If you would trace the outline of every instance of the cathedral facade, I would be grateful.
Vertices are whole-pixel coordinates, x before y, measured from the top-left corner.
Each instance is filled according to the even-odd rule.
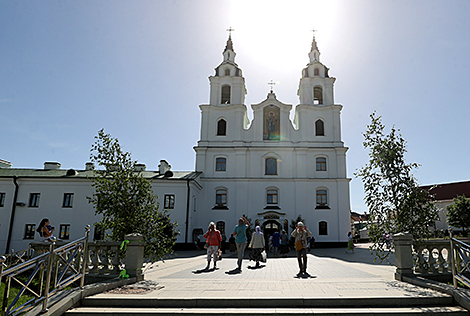
[[[223,60],[209,79],[210,83],[209,103],[200,105],[201,115],[201,134],[195,150],[196,154],[195,171],[185,172],[171,171],[171,166],[163,159],[156,171],[146,170],[145,164],[138,165],[143,176],[151,181],[154,192],[159,198],[160,207],[168,209],[172,219],[177,221],[180,232],[177,243],[192,244],[212,220],[228,237],[240,216],[245,215],[255,225],[261,226],[266,236],[281,230],[291,233],[290,223],[301,216],[318,243],[345,243],[350,227],[349,179],[346,172],[346,148],[342,142],[340,117],[342,106],[334,103],[334,78],[329,76],[327,67],[320,62],[320,53],[314,37],[307,66],[302,70],[298,91],[299,104],[295,106],[295,118],[293,123],[290,118],[291,105],[278,101],[272,89],[264,101],[251,105],[253,120],[249,121],[245,103],[246,87],[241,68],[236,63],[232,40],[230,35],[223,54]],[[61,169],[58,162],[46,162],[43,169],[15,169],[7,162],[0,159],[0,253],[27,248],[29,242],[41,239],[34,231],[42,218],[48,218],[56,228],[55,234],[59,239],[72,240],[83,236],[83,226],[100,221],[87,199],[93,192],[90,179],[93,175],[93,165],[88,162],[83,170]],[[93,228],[90,239],[100,239],[103,234]]]
[[[265,231],[266,236],[278,230],[290,231],[290,222],[299,216],[303,218],[318,242],[344,242],[350,227],[349,181],[346,172],[346,148],[341,140],[341,128],[340,115],[342,106],[334,103],[334,78],[328,76],[328,68],[320,62],[320,53],[314,37],[307,66],[302,70],[298,91],[300,102],[295,108],[295,121],[290,120],[291,105],[278,101],[272,89],[261,103],[251,105],[254,120],[248,121],[247,108],[244,102],[246,93],[245,82],[242,71],[235,61],[235,53],[230,35],[223,53],[223,61],[215,70],[215,75],[210,77],[210,102],[201,106],[201,136],[196,148],[196,171],[201,172],[200,181],[203,187],[198,202],[197,223],[203,227],[210,221],[217,222],[219,229],[231,231],[238,218],[244,214]]]

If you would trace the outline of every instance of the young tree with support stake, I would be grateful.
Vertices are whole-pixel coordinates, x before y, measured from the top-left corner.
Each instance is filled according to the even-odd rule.
[[[412,174],[412,169],[419,168],[417,163],[405,163],[406,141],[394,126],[388,135],[384,132],[385,127],[382,123],[381,118],[374,112],[371,116],[371,123],[363,134],[365,138],[363,144],[364,148],[369,150],[369,163],[357,170],[354,176],[362,178],[365,194],[365,201],[370,213],[368,225],[369,236],[372,243],[371,250],[375,252],[376,258],[383,260],[389,258],[392,248],[386,250],[386,243],[383,237],[387,235],[402,232],[409,232],[415,239],[419,240],[431,237],[432,233],[430,229],[438,218],[438,211],[434,206],[433,199],[428,190],[420,188],[416,178]]]
[[[144,255],[148,260],[155,262],[171,252],[177,236],[176,223],[172,222],[166,210],[160,210],[157,201],[157,196],[153,194],[151,181],[143,177],[142,172],[136,168],[137,162],[131,159],[131,153],[123,151],[117,139],[105,133],[103,128],[95,138],[95,142],[91,147],[90,160],[101,168],[93,170],[92,185],[95,190],[93,196],[88,198],[95,208],[95,214],[101,214],[102,220],[96,224],[106,231],[106,238],[116,241],[123,241],[126,234],[139,233],[144,237],[145,244],[144,249]]]

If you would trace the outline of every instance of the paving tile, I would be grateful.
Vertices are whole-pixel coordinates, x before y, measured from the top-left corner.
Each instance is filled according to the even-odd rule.
[[[296,278],[298,267],[297,259],[292,252],[288,258],[269,258],[262,268],[253,269],[254,263],[247,259],[243,260],[243,268],[241,274],[225,274],[236,266],[236,254],[227,254],[217,265],[219,269],[208,272],[201,271],[207,264],[206,258],[203,252],[180,252],[176,257],[145,267],[145,279],[158,282],[163,288],[143,295],[147,297],[163,298],[180,297],[221,297],[283,297],[287,298],[336,297],[375,297],[396,296],[400,297],[415,296],[441,296],[437,292],[394,280],[395,267],[387,263],[374,262],[374,258],[368,249],[358,247],[355,254],[345,254],[343,249],[336,248],[320,249],[313,249],[308,255],[308,271],[315,278]],[[102,293],[97,296],[115,296],[119,294]]]

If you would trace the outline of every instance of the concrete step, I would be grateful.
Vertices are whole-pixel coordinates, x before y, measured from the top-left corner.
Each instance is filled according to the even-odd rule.
[[[434,297],[393,297],[365,298],[257,298],[173,298],[159,298],[119,297],[109,298],[90,297],[81,301],[81,306],[67,311],[64,315],[111,315],[115,316],[122,315],[149,315],[168,316],[177,314],[183,316],[201,316],[214,315],[237,316],[270,315],[274,314],[278,316],[311,315],[416,315],[469,315],[468,311],[459,306],[455,306],[452,297],[447,295],[442,295]]]
[[[112,307],[158,308],[213,308],[217,309],[244,308],[352,308],[375,307],[377,308],[427,306],[454,306],[453,298],[449,295],[443,294],[435,297],[424,296],[422,297],[386,297],[366,298],[362,297],[344,298],[277,298],[275,297],[269,298],[168,298],[118,297],[108,297],[104,298],[96,297],[89,297],[82,300],[81,307]]]
[[[469,315],[468,311],[458,306],[417,307],[397,307],[347,308],[264,308],[260,309],[252,308],[223,309],[193,308],[115,308],[83,307],[77,308],[67,311],[65,315],[75,316],[82,315],[87,315],[92,316],[96,315],[105,316],[110,315],[114,316],[127,315],[135,316],[144,315],[173,316],[177,315],[186,316],[205,316],[209,315],[240,316],[245,315],[249,316],[262,315],[290,316],[301,315],[329,316],[334,315],[379,315],[383,316],[388,315],[437,315],[458,316]]]

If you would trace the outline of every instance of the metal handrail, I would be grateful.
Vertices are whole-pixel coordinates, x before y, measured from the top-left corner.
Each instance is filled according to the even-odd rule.
[[[450,235],[450,240],[451,256],[452,268],[453,284],[456,289],[458,286],[458,281],[462,282],[465,285],[470,288],[470,279],[464,275],[465,273],[470,274],[470,245],[467,244],[453,237],[452,228],[449,229]]]
[[[3,300],[3,307],[1,311],[1,316],[14,315],[23,313],[42,303],[42,312],[47,312],[47,307],[48,299],[53,295],[72,283],[80,279],[80,287],[84,286],[85,271],[88,254],[88,238],[90,230],[90,225],[85,226],[85,236],[58,248],[54,249],[56,238],[50,238],[49,251],[43,254],[3,271],[5,258],[0,258],[0,281],[5,277],[5,290]],[[21,289],[10,304],[8,305],[9,294],[12,281],[20,285]],[[27,291],[34,296],[33,298],[19,306],[14,308],[19,299]],[[39,292],[31,288],[31,282],[37,277],[39,277]],[[26,282],[21,282],[16,276],[29,272],[27,271],[31,271]],[[64,256],[67,252],[73,252],[68,258]],[[51,278],[53,269],[55,272],[53,281]],[[51,280],[53,285],[51,290]]]
[[[31,247],[27,247],[29,248],[20,251],[16,251],[16,252],[12,249],[11,253],[7,254],[4,255],[5,259],[4,263],[7,268],[26,261],[30,259],[31,258],[34,251]]]

